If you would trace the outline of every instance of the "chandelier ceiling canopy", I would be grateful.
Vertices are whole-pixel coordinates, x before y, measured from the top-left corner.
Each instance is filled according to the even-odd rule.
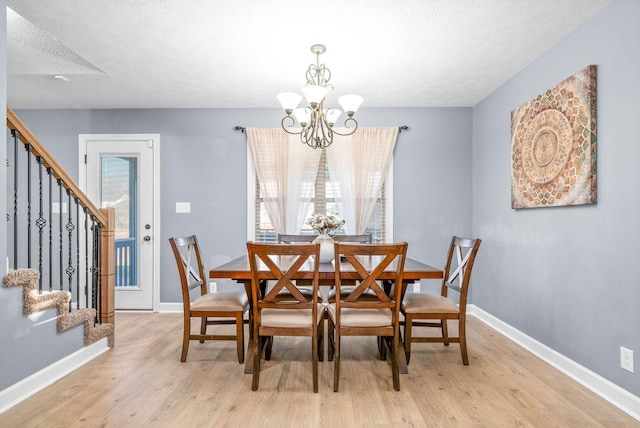
[[[311,50],[316,56],[316,64],[311,64],[306,73],[307,84],[301,89],[308,103],[307,107],[297,108],[303,97],[299,94],[290,92],[280,93],[277,97],[285,111],[286,115],[281,122],[282,127],[287,133],[299,135],[302,142],[313,148],[323,149],[332,144],[334,134],[346,136],[354,133],[359,125],[353,116],[363,101],[362,96],[350,94],[342,96],[337,100],[347,115],[344,124],[347,131],[343,133],[338,132],[332,128],[342,113],[341,109],[330,107],[325,107],[324,103],[333,89],[330,83],[331,72],[324,64],[320,64],[319,56],[326,51],[325,46],[320,44],[311,45]],[[289,129],[296,124],[296,119],[302,129],[299,131]]]

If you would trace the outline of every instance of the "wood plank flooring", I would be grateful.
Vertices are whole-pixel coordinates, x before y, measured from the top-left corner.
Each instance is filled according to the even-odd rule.
[[[333,393],[333,362],[320,362],[320,391],[315,395],[312,390],[311,367],[311,345],[308,338],[275,338],[271,362],[263,360],[259,391],[251,392],[251,375],[243,375],[243,366],[237,363],[235,342],[191,342],[187,362],[180,363],[182,316],[178,314],[150,314],[116,313],[116,344],[114,348],[54,384],[0,415],[0,427],[372,427],[636,427],[639,422],[472,317],[468,326],[470,365],[463,367],[458,345],[413,344],[409,374],[401,376],[401,391],[394,392],[389,362],[378,360],[375,338],[343,338],[340,392]]]

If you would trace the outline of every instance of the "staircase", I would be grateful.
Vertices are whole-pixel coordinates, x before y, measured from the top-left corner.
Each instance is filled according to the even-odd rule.
[[[7,141],[7,178],[9,190],[7,194],[7,254],[11,268],[3,280],[4,287],[23,286],[23,313],[28,315],[51,308],[57,308],[57,332],[63,332],[84,323],[84,345],[89,345],[105,337],[110,347],[114,347],[114,312],[115,252],[114,235],[115,213],[113,208],[97,209],[43,146],[19,119],[11,109],[7,109],[7,124],[14,141]]]
[[[114,346],[114,325],[109,323],[101,324],[95,324],[96,310],[92,308],[85,308],[69,311],[69,304],[73,295],[67,291],[47,291],[39,292],[38,285],[40,274],[36,269],[19,269],[9,271],[3,281],[3,286],[23,286],[23,294],[24,314],[29,315],[50,308],[57,308],[57,332],[63,332],[80,324],[84,324],[84,341],[85,347],[106,336],[109,348]]]

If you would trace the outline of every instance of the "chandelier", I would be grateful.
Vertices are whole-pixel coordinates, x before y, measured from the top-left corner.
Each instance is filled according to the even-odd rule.
[[[329,83],[331,76],[331,72],[324,64],[320,64],[319,56],[326,51],[325,46],[320,44],[311,45],[311,50],[316,56],[316,64],[311,64],[306,73],[307,84],[301,88],[309,105],[303,108],[297,108],[302,99],[301,95],[290,92],[280,93],[277,97],[285,111],[286,115],[281,122],[282,128],[289,134],[299,135],[302,142],[315,149],[319,148],[323,149],[332,144],[334,134],[345,136],[354,134],[359,124],[353,116],[363,101],[361,96],[351,94],[342,96],[337,100],[347,114],[344,125],[347,130],[344,134],[333,129],[334,124],[342,113],[340,109],[331,107],[325,108],[323,104],[334,87]],[[296,118],[302,128],[299,132],[288,129],[296,124]]]

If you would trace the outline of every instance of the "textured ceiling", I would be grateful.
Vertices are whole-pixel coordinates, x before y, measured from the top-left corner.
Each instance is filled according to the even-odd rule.
[[[333,99],[345,93],[357,93],[366,98],[363,107],[474,106],[610,2],[606,0],[326,0],[314,4],[298,0],[7,0],[7,67],[8,105],[13,108],[215,108],[280,107],[274,95],[284,91],[300,92],[308,65],[316,61],[309,47],[317,42],[327,46],[327,52],[319,58],[332,71]]]

